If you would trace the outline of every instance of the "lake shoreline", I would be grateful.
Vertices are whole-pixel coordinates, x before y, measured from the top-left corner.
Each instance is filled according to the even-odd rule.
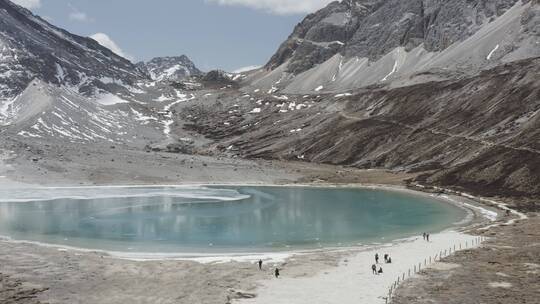
[[[239,250],[235,252],[226,253],[217,251],[211,253],[191,251],[183,252],[146,252],[126,251],[92,248],[86,248],[70,245],[51,242],[27,240],[15,238],[9,235],[0,235],[0,240],[11,242],[31,244],[63,250],[67,250],[83,252],[97,252],[117,258],[135,261],[153,261],[166,260],[193,261],[205,263],[220,262],[252,262],[257,261],[261,258],[265,260],[282,262],[286,259],[296,255],[315,254],[322,251],[331,252],[345,252],[374,247],[381,244],[398,243],[409,240],[413,235],[391,238],[385,241],[369,242],[358,245],[342,246],[325,245],[315,248],[300,248],[289,250],[264,250],[263,248],[251,250]],[[462,197],[442,195],[436,195],[409,189],[405,187],[374,184],[370,185],[364,184],[346,184],[342,185],[336,184],[252,184],[244,183],[242,184],[190,184],[138,186],[133,185],[125,187],[130,189],[137,188],[171,188],[198,187],[243,186],[269,187],[331,189],[359,189],[378,190],[399,193],[426,198],[454,206],[466,211],[467,215],[459,221],[444,229],[440,232],[464,229],[473,224],[482,221],[481,214],[494,212],[475,204],[476,211],[472,207],[473,201]],[[87,186],[77,187],[45,186],[37,189],[88,189],[125,188],[121,186]],[[482,209],[486,212],[477,212]],[[91,199],[94,197],[88,197],[84,199]],[[492,221],[493,218],[486,218]]]
[[[259,271],[251,261],[236,261],[210,260],[206,261],[156,260],[137,261],[121,259],[96,251],[83,252],[75,250],[45,247],[27,243],[8,242],[0,240],[0,277],[7,282],[17,282],[21,299],[12,303],[26,303],[26,295],[34,290],[32,298],[42,302],[65,303],[122,303],[126,302],[145,303],[187,303],[221,304],[234,299],[257,295],[265,282],[274,282],[272,268],[276,266],[284,269],[283,276],[287,278],[311,278],[339,268],[343,261],[363,252],[371,252],[361,248],[357,251],[324,251],[305,255],[266,260],[264,271]],[[44,162],[30,163],[20,158],[10,158],[8,169],[1,172],[0,186],[10,188],[30,185],[57,186],[135,185],[156,186],[164,184],[239,184],[314,185],[328,187],[339,185],[396,187],[403,191],[412,191],[404,186],[404,180],[409,179],[415,175],[379,170],[359,170],[350,168],[294,162],[227,160],[195,157],[190,175],[171,180],[172,172],[166,158],[158,171],[151,169],[144,172],[134,166],[144,169],[157,166],[148,163],[155,160],[144,153],[135,153],[141,158],[138,164],[130,164],[118,158],[111,170],[91,153],[87,153],[91,159],[77,160],[55,164],[56,159],[47,159],[48,166],[63,166],[63,171],[47,170],[44,178],[42,166]],[[483,218],[477,209],[474,222],[458,227],[460,231],[474,230],[489,221],[475,221]],[[81,163],[87,164],[95,174],[89,175],[89,171],[80,171]],[[482,207],[487,206],[481,202],[472,204]],[[434,193],[421,192],[428,197]],[[209,173],[213,168],[217,170],[215,174]]]

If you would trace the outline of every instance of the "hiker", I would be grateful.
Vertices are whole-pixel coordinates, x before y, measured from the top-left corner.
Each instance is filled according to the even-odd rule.
[[[386,254],[385,253],[384,258],[385,263],[388,263],[388,260],[389,256],[390,255]]]
[[[275,269],[275,273],[274,273],[276,278],[279,278],[280,274],[280,272],[278,268]]]
[[[259,270],[262,270],[263,261],[261,260],[258,261]]]
[[[377,275],[377,269],[375,264],[372,265],[372,270],[373,274]]]
[[[383,272],[382,266],[381,268],[380,266],[378,273],[378,274],[382,274]]]
[[[375,254],[375,259],[377,265],[379,262],[379,257],[378,253]]]

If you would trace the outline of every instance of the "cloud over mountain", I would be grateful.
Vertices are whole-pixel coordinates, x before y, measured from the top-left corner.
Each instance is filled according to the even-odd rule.
[[[126,53],[119,47],[117,43],[112,40],[107,34],[103,33],[97,33],[92,35],[89,37],[95,40],[100,44],[105,47],[109,49],[118,55],[130,60],[133,60],[132,56]]]
[[[313,12],[323,7],[334,0],[207,0],[207,1],[220,4],[221,5],[231,5],[244,6],[256,9],[264,10],[276,14],[304,14]]]

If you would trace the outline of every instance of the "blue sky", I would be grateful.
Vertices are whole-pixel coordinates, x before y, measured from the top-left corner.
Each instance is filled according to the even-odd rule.
[[[303,19],[306,14],[323,6],[331,0],[136,0],[12,0],[29,8],[35,13],[45,18],[54,24],[76,34],[87,36],[102,33],[110,38],[109,43],[116,43],[110,47],[135,61],[147,60],[153,57],[187,54],[202,70],[220,68],[231,71],[241,67],[264,64],[292,31],[295,25]]]

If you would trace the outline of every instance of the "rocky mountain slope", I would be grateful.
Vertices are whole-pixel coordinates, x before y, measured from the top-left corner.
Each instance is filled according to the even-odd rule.
[[[540,152],[540,59],[529,59],[500,66],[467,79],[442,81],[397,88],[366,89],[352,93],[309,95],[252,95],[243,102],[211,108],[197,107],[185,112],[193,117],[191,128],[217,141],[216,149],[250,158],[283,159],[351,166],[359,168],[384,168],[420,172],[427,172],[420,181],[491,195],[532,197],[540,195]]]
[[[137,66],[148,75],[152,80],[160,82],[163,81],[168,81],[175,82],[183,80],[191,76],[199,76],[203,74],[187,56],[183,55],[182,56],[168,57],[158,57],[146,62],[137,63]]]
[[[7,0],[0,0],[0,98],[5,99],[14,97],[23,91],[33,79],[37,78],[47,83],[74,87],[77,91],[87,96],[95,94],[100,90],[107,90],[115,84],[131,85],[137,81],[146,77],[131,62],[115,54],[92,39],[75,35],[54,26],[27,10]]]
[[[540,6],[537,1],[522,0],[451,0],[447,1],[429,0],[348,0],[332,3],[325,8],[306,17],[295,29],[289,38],[285,41],[263,69],[249,77],[248,83],[255,88],[293,93],[297,92],[340,91],[372,85],[390,84],[400,86],[429,81],[472,76],[482,70],[507,62],[540,56]]]
[[[144,66],[144,70],[112,52],[92,39],[75,35],[54,26],[27,10],[7,0],[0,0],[0,132],[4,136],[9,136],[60,143],[64,141],[84,143],[101,141],[108,142],[138,143],[143,146],[149,141],[168,138],[168,128],[171,123],[167,108],[170,104],[187,99],[186,94],[166,84],[158,84],[150,78],[155,76],[159,80],[181,80],[190,75],[197,75],[201,73],[187,57],[156,58]]]

